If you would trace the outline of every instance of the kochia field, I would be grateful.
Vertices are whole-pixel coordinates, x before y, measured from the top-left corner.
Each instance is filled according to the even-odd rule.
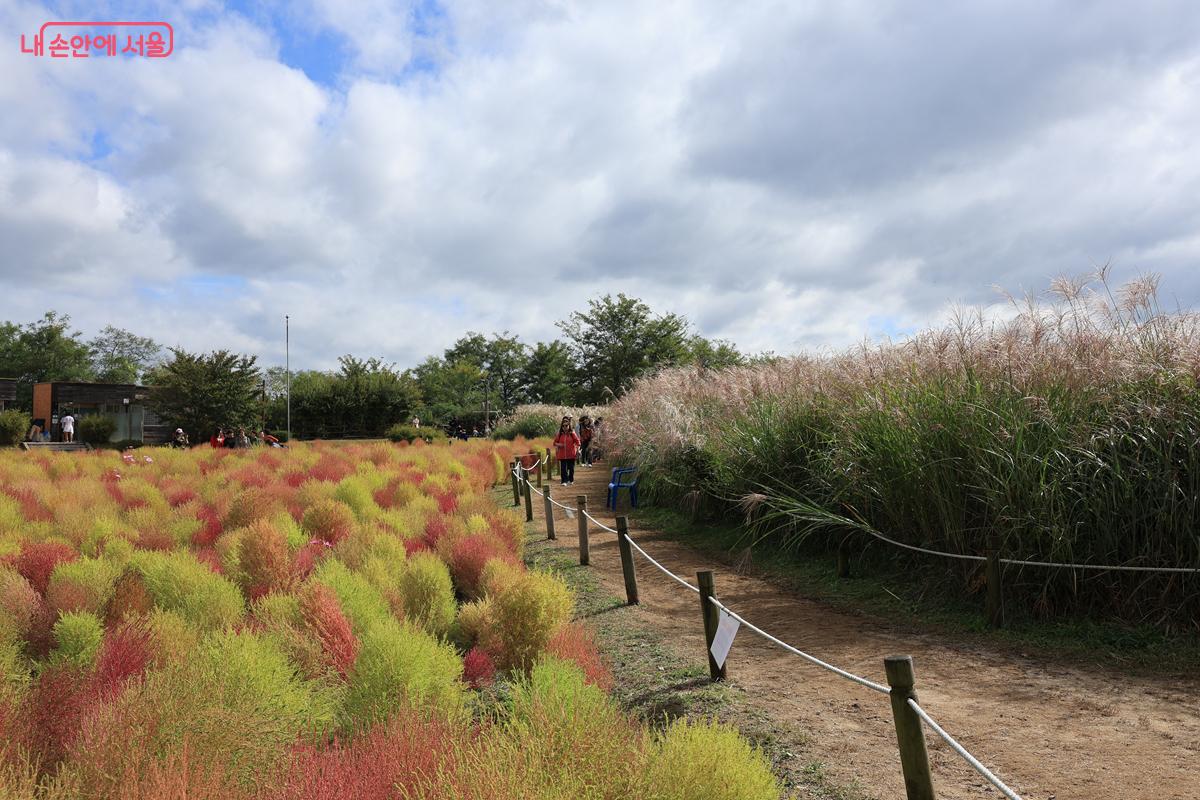
[[[509,458],[525,444],[478,442],[436,446],[375,443],[297,445],[288,449],[101,452],[88,454],[0,452],[0,797],[31,798],[776,798],[780,791],[762,757],[732,731],[711,722],[679,720],[653,734],[618,708],[606,693],[613,680],[588,630],[572,620],[573,595],[557,577],[523,567],[524,523],[491,499]]]

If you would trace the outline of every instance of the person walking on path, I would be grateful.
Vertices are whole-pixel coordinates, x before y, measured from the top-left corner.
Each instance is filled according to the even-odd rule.
[[[580,436],[572,429],[570,416],[563,416],[560,428],[553,442],[556,450],[556,457],[560,466],[561,484],[565,486],[573,484],[575,460],[578,454],[581,443]]]
[[[591,445],[594,435],[594,430],[591,418],[586,415],[580,418],[579,427],[579,435],[581,444],[580,453],[580,464],[586,467],[591,467],[591,455],[590,451]]]
[[[73,442],[75,430],[75,419],[69,412],[60,418],[60,423],[63,440],[65,442]]]

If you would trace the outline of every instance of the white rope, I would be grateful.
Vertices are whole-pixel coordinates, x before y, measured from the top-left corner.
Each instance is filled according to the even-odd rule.
[[[986,557],[963,554],[948,553],[924,548],[917,546],[907,544],[887,537],[875,531],[867,529],[865,532],[878,539],[892,545],[913,551],[931,555],[975,561],[986,561]]]
[[[1200,573],[1200,567],[1193,568],[1179,567],[1163,567],[1124,565],[1105,565],[1047,562],[1000,558],[1001,563],[1013,565],[1106,571],[1152,572],[1163,573],[1183,573],[1187,574]]]
[[[723,604],[715,597],[709,596],[709,601],[754,632],[774,643],[814,664],[862,686],[883,694],[890,694],[889,688],[844,670],[796,648],[764,631],[746,620]]]
[[[1129,565],[1102,565],[1078,563],[1067,563],[999,558],[1000,563],[1009,565],[1102,571],[1118,571],[1187,574],[1200,573],[1200,568],[1139,566]],[[986,560],[985,556],[943,552],[903,543],[871,530],[864,530],[870,535],[886,543],[912,551],[936,556],[980,562]]]
[[[1011,800],[1023,800],[1020,796],[1005,784],[934,721],[914,699],[908,698],[907,703],[921,719],[927,725],[958,753],[961,757],[993,786]]]
[[[587,519],[600,528],[614,534],[619,533],[614,529],[605,525],[593,517],[590,513],[585,510],[583,513]]]
[[[626,539],[632,547],[640,553],[653,565],[666,575],[688,589],[698,594],[700,590],[681,577],[672,572],[652,557],[635,542],[631,537],[626,534]]]

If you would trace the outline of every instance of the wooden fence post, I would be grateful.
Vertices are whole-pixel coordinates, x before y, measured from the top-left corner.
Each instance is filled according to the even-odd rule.
[[[986,583],[986,602],[985,611],[988,625],[997,629],[1004,626],[1004,613],[1002,575],[1002,565],[1000,561],[1000,549],[997,537],[993,534],[988,540],[985,571]]]
[[[541,488],[543,484],[543,478],[542,473],[545,465],[539,461],[537,468],[537,475],[536,479],[538,488]],[[536,453],[531,453],[531,457],[536,456]]]
[[[697,577],[705,637],[706,652],[710,673],[711,681],[724,681],[726,677],[725,664],[718,665],[712,653],[711,648],[714,641],[719,623],[719,609],[708,600],[715,596],[715,583],[713,571],[709,570],[697,571]]]
[[[545,450],[545,462],[547,469],[547,478],[551,480],[554,476],[553,467],[554,469],[554,463],[551,459],[551,448],[547,447]]]
[[[533,520],[533,513],[531,484],[530,484],[527,473],[523,482],[522,480],[525,506],[526,521],[529,522]]]
[[[551,498],[551,485],[548,480],[543,489],[544,493],[544,511],[546,520],[547,540],[556,540],[554,512],[554,507]]]
[[[519,480],[517,476],[517,466],[518,462],[515,460],[510,463],[510,474],[513,492],[514,502],[514,507],[519,506],[521,501],[520,497]]]
[[[587,497],[583,495],[576,496],[578,527],[579,555],[579,563],[585,566],[589,564],[590,560],[588,521],[586,514],[587,506]]]
[[[618,543],[628,604],[633,605],[638,604],[638,591],[631,547],[629,543],[627,520],[623,515],[616,518]]]
[[[936,800],[922,723],[919,717],[907,702],[910,698],[916,700],[913,664],[911,656],[889,656],[884,659],[885,671],[890,690],[890,696],[906,792],[907,800]]]

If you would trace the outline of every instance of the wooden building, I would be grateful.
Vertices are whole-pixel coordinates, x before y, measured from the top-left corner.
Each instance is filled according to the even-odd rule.
[[[16,379],[4,378],[0,378],[0,412],[9,408],[16,402],[16,387],[17,383]]]
[[[149,388],[137,385],[78,382],[47,382],[34,385],[32,418],[47,420],[53,441],[61,440],[60,418],[69,412],[78,421],[90,415],[102,415],[112,418],[116,423],[116,431],[112,436],[112,441],[133,440],[149,443],[165,443],[170,437],[168,429],[146,405],[149,395]]]

